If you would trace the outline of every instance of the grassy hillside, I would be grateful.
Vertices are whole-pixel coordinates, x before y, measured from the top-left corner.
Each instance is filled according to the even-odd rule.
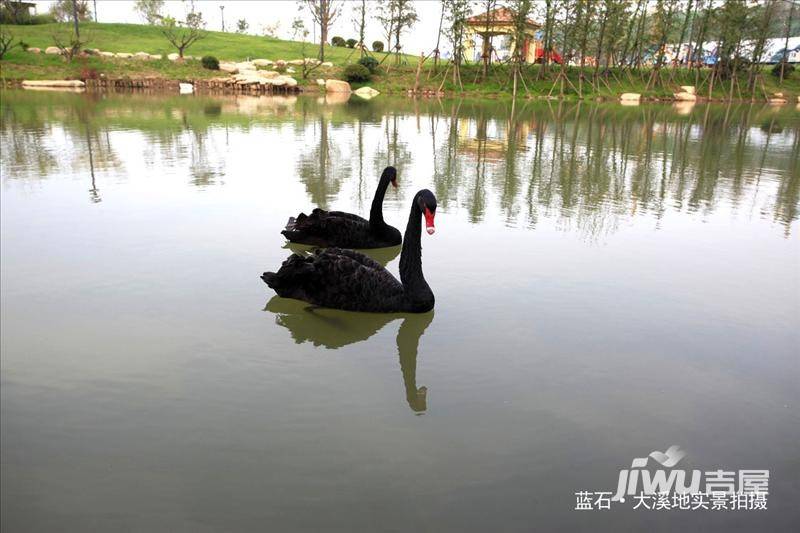
[[[191,47],[186,53],[193,56],[212,55],[225,60],[243,60],[247,58],[285,59],[287,60],[303,58],[303,43],[259,36],[209,31],[206,36]],[[163,36],[157,27],[147,25],[85,22],[81,24],[81,35],[89,39],[86,48],[98,48],[104,51],[136,53],[142,51],[154,54],[167,54],[176,51]],[[54,45],[52,35],[57,32],[69,31],[69,24],[44,24],[42,25],[4,25],[2,28],[33,47],[45,48]],[[353,50],[326,46],[326,58],[335,63],[344,62]],[[305,57],[315,57],[318,50],[317,45],[305,44]]]

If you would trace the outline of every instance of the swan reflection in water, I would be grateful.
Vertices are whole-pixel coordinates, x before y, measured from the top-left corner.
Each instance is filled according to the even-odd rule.
[[[384,267],[390,262],[397,258],[401,251],[401,245],[396,246],[370,249],[356,249],[361,252],[378,262]],[[308,245],[293,243],[288,240],[283,248],[302,256],[307,255],[317,248],[317,246]]]
[[[414,412],[420,414],[425,412],[427,408],[426,398],[428,389],[424,386],[417,387],[416,378],[417,357],[419,341],[434,317],[434,312],[420,313],[392,313],[394,314],[352,312],[313,307],[303,301],[273,296],[267,303],[264,310],[274,313],[276,323],[288,329],[297,344],[307,342],[330,349],[336,349],[368,339],[389,323],[400,318],[404,319],[398,331],[396,340],[407,402]]]

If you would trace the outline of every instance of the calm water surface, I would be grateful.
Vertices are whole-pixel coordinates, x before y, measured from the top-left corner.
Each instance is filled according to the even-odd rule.
[[[2,93],[2,525],[4,531],[313,531],[674,530],[795,530],[800,518],[800,364],[800,226],[800,110],[745,105],[684,107],[530,103],[511,110],[509,104],[378,99],[368,103],[305,98],[232,98],[6,92]],[[437,233],[423,238],[425,276],[436,294],[436,312],[418,316],[309,311],[297,302],[275,298],[257,276],[278,266],[290,253],[279,231],[289,216],[317,205],[366,214],[380,172],[388,163],[399,167],[400,187],[386,195],[385,218],[402,229],[414,191],[427,186],[438,196]],[[575,512],[575,491],[615,490],[618,472],[636,458],[676,443],[686,450],[685,468],[771,469],[768,512],[643,511],[620,505],[609,511]],[[397,274],[398,248],[373,254]]]

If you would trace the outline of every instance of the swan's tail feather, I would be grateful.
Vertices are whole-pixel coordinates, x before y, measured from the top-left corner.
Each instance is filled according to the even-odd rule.
[[[289,218],[285,226],[285,230],[289,231],[294,229],[295,228],[297,219],[294,217],[289,217]]]
[[[261,275],[261,279],[280,296],[298,298],[302,290],[303,280],[309,273],[313,272],[314,268],[310,258],[308,260],[296,254],[292,254],[288,259],[283,262],[280,269],[276,272],[265,272]]]

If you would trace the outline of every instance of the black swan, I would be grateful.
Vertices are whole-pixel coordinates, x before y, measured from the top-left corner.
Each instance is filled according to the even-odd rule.
[[[335,247],[368,249],[395,246],[401,244],[401,235],[398,230],[384,222],[382,211],[382,205],[389,183],[396,187],[396,169],[390,165],[382,173],[371,207],[369,221],[355,214],[338,211],[326,211],[316,207],[309,216],[301,212],[296,218],[291,217],[282,233],[290,242],[324,247]]]
[[[262,280],[280,296],[307,301],[316,306],[356,311],[379,312],[425,312],[434,308],[434,295],[423,276],[421,260],[421,219],[424,213],[427,232],[433,235],[436,206],[436,197],[428,190],[421,190],[414,196],[404,237],[399,266],[401,281],[397,280],[391,273],[374,260],[356,251],[337,248],[329,248],[315,251],[313,255],[305,257],[294,254],[284,261],[278,272],[266,272],[261,276]]]

